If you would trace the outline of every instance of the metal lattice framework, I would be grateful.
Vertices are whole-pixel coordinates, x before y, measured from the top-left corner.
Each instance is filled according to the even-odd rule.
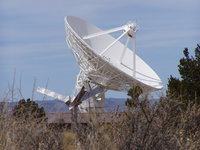
[[[106,89],[121,91],[126,91],[135,85],[140,85],[141,87],[145,87],[145,91],[150,91],[155,89],[151,87],[147,88],[147,86],[142,84],[143,83],[139,82],[132,77],[121,71],[112,65],[112,63],[106,57],[102,56],[102,57],[97,54],[91,49],[89,45],[82,40],[74,31],[70,26],[66,20],[65,19],[66,40],[69,47],[72,51],[79,65],[81,70],[88,78],[91,82],[102,86]]]

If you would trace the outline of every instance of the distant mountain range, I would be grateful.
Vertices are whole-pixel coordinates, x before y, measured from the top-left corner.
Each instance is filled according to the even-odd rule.
[[[64,113],[69,112],[69,109],[67,105],[63,102],[59,100],[46,100],[40,101],[42,100],[36,100],[35,102],[41,107],[43,107],[46,113]],[[119,98],[106,98],[105,105],[105,111],[108,112],[119,111],[123,111],[127,109],[125,105],[125,99]],[[7,102],[6,105],[7,109],[11,111],[15,106],[19,102]]]

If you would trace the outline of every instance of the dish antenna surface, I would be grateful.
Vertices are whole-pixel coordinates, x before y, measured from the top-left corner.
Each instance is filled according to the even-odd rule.
[[[72,97],[68,96],[67,97],[46,89],[42,88],[38,88],[37,91],[52,97],[62,100],[68,104],[72,108],[78,106],[81,112],[95,111],[99,112],[103,111],[105,98],[105,92],[108,90],[124,91],[128,91],[132,87],[137,85],[141,87],[144,92],[150,92],[162,89],[162,82],[158,76],[151,67],[146,64],[140,57],[136,55],[136,48],[135,44],[136,34],[138,27],[136,23],[132,22],[129,23],[120,27],[104,31],[93,25],[83,20],[73,16],[69,16],[64,19],[65,23],[66,39],[68,45],[76,59],[80,67],[80,72],[77,76],[77,79],[74,93]],[[122,32],[117,38],[112,37],[110,34],[115,32]],[[126,38],[126,40],[124,44],[119,40]],[[131,44],[133,46],[128,46]]]

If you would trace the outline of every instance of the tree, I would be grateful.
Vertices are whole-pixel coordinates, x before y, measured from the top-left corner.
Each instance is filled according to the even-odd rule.
[[[39,122],[43,120],[46,120],[44,108],[42,107],[40,108],[37,103],[34,103],[36,102],[29,100],[31,99],[24,100],[26,99],[21,99],[23,100],[20,100],[18,104],[15,107],[13,111],[13,115],[16,119],[17,118],[28,120],[37,120],[37,122]]]
[[[168,84],[167,95],[168,97],[177,98],[179,99],[186,104],[188,104],[188,102],[196,103],[200,104],[200,46],[198,43],[197,46],[194,51],[194,57],[189,55],[188,47],[183,50],[184,57],[180,59],[180,63],[178,66],[178,68],[180,76],[181,79],[170,76],[170,77],[168,80]]]
[[[131,97],[130,99],[128,98],[125,103],[126,106],[130,108],[133,107],[137,107],[137,106],[139,102],[139,97],[143,92],[142,88],[139,86],[135,86],[133,87],[129,90],[127,95]]]

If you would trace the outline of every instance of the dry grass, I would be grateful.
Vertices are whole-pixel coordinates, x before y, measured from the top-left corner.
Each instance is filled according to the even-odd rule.
[[[80,126],[78,129],[78,134],[79,140],[83,149],[100,150],[104,149],[113,150],[121,149],[126,150],[135,149],[154,150],[160,150],[165,149],[174,150],[178,149],[189,150],[200,149],[200,108],[198,105],[188,106],[186,110],[181,110],[180,101],[163,98],[152,106],[150,106],[147,99],[142,100],[139,104],[137,108],[132,108],[125,112],[121,113],[116,113],[113,117],[115,121],[109,124],[103,124],[96,121],[92,121],[86,126]]]
[[[5,111],[0,114],[0,150],[62,150],[60,149],[69,150],[73,149],[82,150],[130,150],[134,149],[143,150],[172,150],[180,149],[183,150],[192,150],[200,149],[200,105],[188,105],[186,109],[182,110],[180,101],[173,99],[163,98],[158,102],[150,106],[148,99],[146,97],[138,103],[137,107],[131,108],[127,111],[122,113],[116,112],[113,116],[113,121],[109,123],[103,123],[95,119],[95,115],[92,115],[92,119],[85,125],[78,125],[75,132],[64,128],[60,129],[50,127],[48,123],[44,120],[39,122],[34,120],[21,118],[16,119]]]
[[[22,119],[17,119],[12,116],[1,116],[0,121],[0,149],[3,150],[41,150],[58,149],[62,149],[62,133],[56,132],[48,128],[48,124],[44,121],[44,122],[37,123],[35,120],[31,121],[29,119],[29,121]]]

